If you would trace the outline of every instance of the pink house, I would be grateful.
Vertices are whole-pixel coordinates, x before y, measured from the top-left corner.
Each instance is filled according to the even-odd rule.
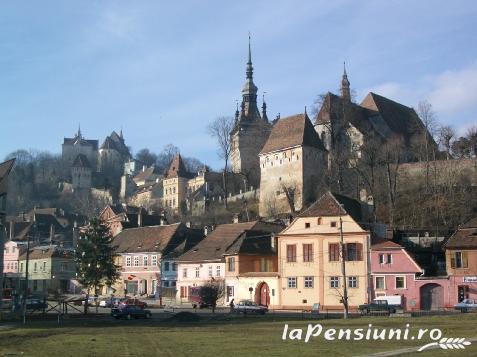
[[[19,287],[19,256],[26,250],[25,243],[22,243],[13,241],[9,241],[5,243],[4,252],[4,265],[5,283],[5,287],[14,289]]]
[[[400,295],[404,310],[431,310],[443,308],[451,308],[457,303],[457,299],[450,292],[453,278],[448,276],[438,277],[426,277],[422,276],[424,271],[401,245],[388,240],[375,240],[371,247],[371,276],[372,298],[378,298],[384,296]]]

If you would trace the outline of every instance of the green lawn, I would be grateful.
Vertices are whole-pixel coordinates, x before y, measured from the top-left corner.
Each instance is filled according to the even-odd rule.
[[[272,315],[252,317],[223,317],[215,319],[204,317],[199,322],[191,323],[168,322],[154,320],[112,321],[108,319],[89,321],[82,320],[66,321],[59,327],[55,322],[30,322],[29,326],[0,330],[0,355],[45,356],[221,356],[229,355],[238,356],[352,356],[413,346],[420,346],[430,341],[428,339],[421,341],[325,341],[322,336],[311,339],[307,344],[303,341],[282,340],[282,334],[285,322],[289,325],[289,329],[304,328],[303,339],[308,323],[320,323],[325,328],[367,328],[369,323],[375,327],[404,328],[407,322],[411,325],[409,337],[420,328],[441,328],[444,337],[477,337],[477,314],[463,314],[462,315],[409,318],[386,318],[368,317],[350,319],[308,320],[279,318]],[[435,350],[419,353],[420,356],[477,356],[477,341],[463,350]]]

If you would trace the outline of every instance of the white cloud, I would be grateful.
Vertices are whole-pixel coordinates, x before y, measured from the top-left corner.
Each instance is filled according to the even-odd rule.
[[[428,99],[433,105],[434,109],[438,112],[445,114],[452,114],[467,110],[477,106],[477,65],[473,64],[464,68],[456,70],[449,70],[439,75],[435,78],[433,88],[428,94]]]

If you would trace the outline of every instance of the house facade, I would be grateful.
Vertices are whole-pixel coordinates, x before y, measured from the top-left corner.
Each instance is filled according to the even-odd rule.
[[[449,293],[454,301],[459,302],[466,298],[477,299],[477,217],[463,224],[444,244],[446,260],[447,273],[450,279],[449,289]]]
[[[357,201],[347,197],[327,192],[304,212],[297,216],[290,226],[278,235],[278,247],[280,306],[284,308],[298,309],[309,308],[316,303],[327,309],[342,309],[343,285],[347,284],[349,300],[347,304],[353,309],[369,300],[369,257],[367,253],[369,249],[370,231],[364,223],[366,219],[367,208]],[[343,281],[341,267],[343,257],[346,265],[346,281]],[[341,250],[340,237],[340,230],[342,230],[344,245]]]
[[[152,296],[156,298],[161,298],[166,295],[175,295],[175,291],[177,275],[177,265],[174,258],[183,253],[199,242],[202,238],[202,234],[185,226],[183,223],[167,225],[133,228],[124,230],[114,238],[113,244],[120,266],[121,277],[115,286],[116,291],[132,296]],[[173,294],[168,289],[174,290]]]
[[[66,249],[58,246],[51,245],[47,246],[40,246],[30,249],[28,256],[28,289],[34,294],[46,294],[54,292],[66,293],[70,293],[74,292],[74,284],[73,282],[76,278],[76,268],[74,258],[74,253],[73,249]],[[20,284],[24,286],[27,270],[27,251],[19,256],[19,272],[22,282]]]
[[[177,259],[179,272],[177,283],[178,295],[176,299],[182,303],[190,303],[191,288],[198,287],[210,281],[219,281],[223,283],[226,290],[223,303],[239,297],[244,288],[236,284],[233,280],[238,278],[239,264],[240,241],[253,231],[260,231],[254,235],[265,236],[281,231],[282,225],[257,221],[219,225],[211,232],[207,234],[203,241]],[[273,264],[267,254],[263,255],[259,254],[255,257],[250,256],[244,258],[240,266],[243,272],[255,270],[259,272],[261,260],[266,258],[269,269],[273,271]],[[226,260],[228,265],[236,261],[236,265],[230,265],[226,268]],[[233,269],[232,271],[226,272],[226,269]],[[225,254],[230,254],[226,259]],[[249,292],[245,297],[249,298]]]

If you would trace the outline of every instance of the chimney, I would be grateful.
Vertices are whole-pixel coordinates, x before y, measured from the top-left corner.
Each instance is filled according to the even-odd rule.
[[[276,250],[277,244],[277,237],[272,232],[271,237],[271,248],[274,252]]]
[[[204,236],[207,236],[208,234],[209,229],[208,226],[204,226]]]
[[[14,221],[10,221],[9,228],[9,240],[13,240],[14,236],[15,236],[14,227]]]
[[[53,224],[51,224],[50,227],[50,245],[53,244],[53,241],[55,233],[55,228]]]
[[[137,222],[138,227],[141,227],[142,225],[142,211],[141,211],[138,213]]]

